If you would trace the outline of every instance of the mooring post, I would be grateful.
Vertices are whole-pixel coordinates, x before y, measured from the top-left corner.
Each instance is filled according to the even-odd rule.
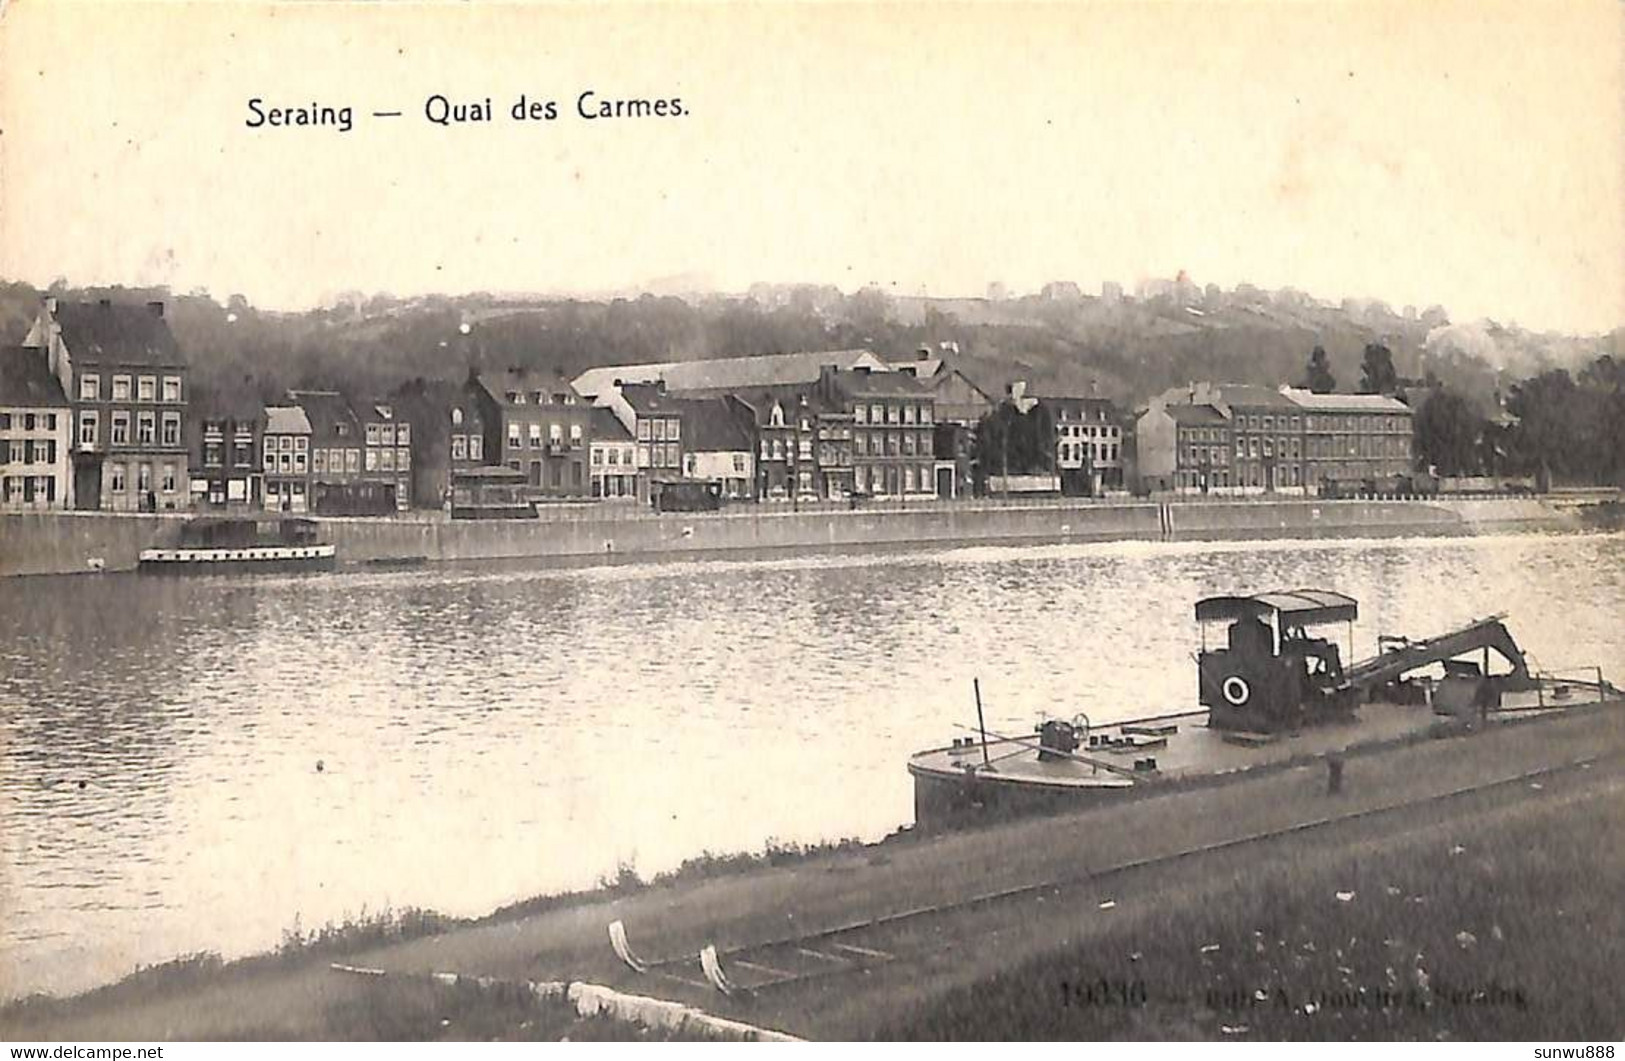
[[[1344,759],[1340,753],[1330,753],[1325,757],[1328,769],[1327,790],[1327,795],[1337,795],[1342,791]]]
[[[987,745],[987,736],[983,714],[983,709],[979,689],[979,678],[973,678],[973,688],[977,708],[979,729],[984,759],[984,766],[989,767],[991,766]]]

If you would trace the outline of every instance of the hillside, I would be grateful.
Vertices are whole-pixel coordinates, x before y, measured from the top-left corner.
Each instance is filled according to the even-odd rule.
[[[1483,408],[1514,381],[1550,367],[1575,368],[1601,354],[1625,352],[1625,328],[1597,338],[1534,333],[1490,322],[1450,323],[1442,310],[1400,314],[1379,303],[1349,299],[1335,306],[1294,291],[1266,292],[1243,285],[1231,293],[1185,285],[1144,298],[1105,299],[1068,293],[1001,299],[893,298],[871,288],[847,296],[829,287],[756,285],[748,296],[655,296],[586,301],[478,294],[407,299],[354,295],[338,305],[294,314],[261,310],[236,294],[222,304],[201,293],[179,295],[160,289],[55,289],[65,298],[165,299],[176,336],[191,355],[198,396],[236,389],[271,398],[291,386],[333,386],[357,393],[388,392],[409,381],[456,381],[473,365],[546,365],[570,374],[601,364],[868,346],[888,358],[910,358],[920,346],[957,342],[966,372],[995,394],[1011,379],[1027,379],[1035,390],[1080,393],[1091,387],[1129,405],[1169,386],[1203,378],[1274,385],[1300,382],[1309,350],[1322,344],[1342,390],[1356,386],[1363,347],[1374,341],[1389,346],[1400,375],[1421,378],[1431,373]],[[43,293],[24,283],[0,284],[0,336],[20,341]]]

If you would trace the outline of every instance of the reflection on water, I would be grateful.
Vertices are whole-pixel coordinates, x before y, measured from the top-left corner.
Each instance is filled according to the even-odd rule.
[[[1543,667],[1596,663],[1625,674],[1625,537],[1515,538],[978,548],[765,561],[706,561],[566,570],[504,568],[184,580],[107,576],[0,584],[0,995],[79,989],[181,953],[213,948],[230,955],[271,946],[298,917],[306,927],[389,904],[471,915],[528,895],[589,885],[624,861],[648,875],[700,852],[759,848],[766,841],[881,836],[912,816],[906,756],[971,720],[970,678],[980,676],[991,728],[1025,728],[1042,712],[1106,719],[1193,706],[1194,600],[1210,593],[1322,584],[1362,600],[1355,648],[1369,654],[1379,631],[1421,635],[1498,610]]]

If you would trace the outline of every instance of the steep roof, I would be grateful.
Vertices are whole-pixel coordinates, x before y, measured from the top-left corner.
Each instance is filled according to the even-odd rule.
[[[595,407],[591,414],[591,434],[594,439],[609,442],[626,442],[632,440],[632,436],[611,409],[604,407]]]
[[[789,384],[809,384],[817,381],[822,367],[830,364],[843,371],[861,364],[882,372],[888,367],[867,348],[837,351],[815,351],[730,358],[605,366],[587,370],[574,380],[577,390],[584,395],[600,396],[609,392],[617,379],[627,383],[647,383],[663,379],[670,392],[738,392],[767,386]]]
[[[477,383],[485,389],[495,401],[501,404],[509,404],[507,394],[520,393],[528,396],[536,392],[541,392],[551,396],[563,394],[577,401],[581,401],[581,392],[566,378],[556,371],[531,368],[511,368],[494,372],[480,372],[476,378]]]
[[[369,421],[392,421],[403,419],[399,414],[394,402],[387,399],[368,399],[357,404],[352,409],[358,419],[364,422]]]
[[[922,382],[938,374],[945,363],[941,357],[924,357],[911,360],[890,362],[890,367],[895,371],[910,373]]]
[[[991,403],[995,400],[984,386],[950,363],[942,360],[940,369],[922,377],[917,373],[916,377],[928,391],[936,392],[956,379],[967,385],[985,400]]]
[[[1217,409],[1207,405],[1191,405],[1171,404],[1165,407],[1167,412],[1177,423],[1199,425],[1222,425],[1228,421]]]
[[[817,417],[850,417],[844,405],[826,400],[817,390],[801,387],[786,386],[760,389],[735,396],[754,413],[755,421],[759,426],[770,426],[773,408],[776,402],[780,406],[787,420],[804,408],[808,414]]]
[[[184,365],[186,360],[162,314],[162,303],[140,305],[103,301],[98,303],[62,302],[57,305],[53,315],[61,331],[61,338],[72,356],[97,362],[163,366]]]
[[[1085,411],[1104,411],[1106,415],[1104,422],[1117,423],[1120,417],[1120,411],[1114,402],[1107,398],[1096,396],[1077,397],[1069,396],[1035,395],[1036,402],[1056,413],[1064,412],[1068,414],[1081,413]]]
[[[45,351],[38,348],[18,346],[0,347],[0,406],[19,408],[66,407],[68,403],[57,378],[50,372]]]
[[[1218,385],[1219,394],[1222,401],[1232,406],[1241,406],[1275,408],[1290,408],[1294,403],[1277,390],[1262,385],[1225,383]]]
[[[246,383],[241,387],[228,387],[201,392],[195,389],[189,406],[188,422],[228,419],[246,422],[257,420],[264,413],[264,404],[254,389],[252,383]]]
[[[691,451],[708,452],[749,451],[753,446],[751,433],[744,420],[744,410],[721,398],[690,401],[684,425],[686,435],[685,448]]]
[[[1316,394],[1306,389],[1284,388],[1281,395],[1302,408],[1318,411],[1360,413],[1409,413],[1411,408],[1394,398],[1383,395],[1365,394]]]
[[[356,439],[361,435],[360,427],[346,399],[335,391],[325,391],[289,390],[289,398],[301,408],[308,419],[310,431],[315,439],[325,440],[341,437]],[[341,424],[346,429],[342,435],[338,429]]]
[[[672,395],[654,383],[623,383],[621,390],[622,396],[635,413],[642,415],[663,414],[682,415],[686,410],[686,403],[684,399]]]
[[[311,424],[304,410],[299,405],[291,406],[269,406],[265,408],[266,420],[265,434],[311,434]]]
[[[934,393],[908,373],[849,370],[834,373],[834,382],[844,392],[854,397],[927,396]]]
[[[1230,383],[1213,383],[1205,381],[1165,390],[1160,397],[1170,405],[1205,405],[1219,403],[1229,406],[1238,406],[1273,408],[1292,408],[1293,402],[1278,391],[1261,385]]]

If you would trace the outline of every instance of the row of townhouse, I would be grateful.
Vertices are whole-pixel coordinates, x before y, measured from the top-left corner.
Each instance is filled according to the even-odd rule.
[[[163,511],[189,507],[189,459],[185,431],[190,394],[186,362],[164,318],[164,304],[66,303],[48,297],[21,344],[0,352],[0,507],[6,510],[75,509],[121,511]]]
[[[163,303],[67,302],[48,297],[21,345],[0,349],[0,507],[7,511],[54,509],[119,512],[252,509],[339,514],[392,512],[411,506],[412,433],[387,402],[353,403],[332,391],[295,391],[268,406],[245,394],[226,394],[196,402],[186,359],[165,318]]]
[[[726,498],[771,500],[959,496],[973,483],[970,456],[974,428],[996,402],[946,358],[926,347],[912,360],[889,364],[865,349],[600,367],[570,381],[558,372],[523,369],[473,374],[448,399],[352,401],[334,391],[296,390],[267,403],[245,394],[193,396],[187,361],[165,319],[163,304],[70,303],[47,299],[21,347],[5,348],[0,359],[0,504],[9,509],[64,508],[117,511],[254,510],[326,514],[373,514],[456,501],[473,489],[500,493],[520,508],[538,500],[592,499],[653,501],[665,484],[684,480],[712,482]],[[1122,428],[1113,406],[1105,399],[1043,396],[1056,426],[1056,465],[1063,475],[1082,476],[1090,493],[1122,486],[1124,461]]]
[[[1115,403],[1096,394],[1085,396],[1062,396],[1030,393],[1025,381],[1014,381],[1007,386],[1008,401],[1024,414],[1038,407],[1047,413],[1054,433],[1054,468],[1059,487],[1064,494],[1094,496],[1122,490],[1125,485],[1126,452],[1123,426]]]
[[[614,366],[585,372],[574,384],[596,406],[610,411],[632,440],[639,499],[651,499],[666,480],[699,479],[718,484],[724,496],[739,499],[784,500],[843,499],[855,495],[914,497],[956,492],[954,461],[937,457],[936,391],[911,373],[896,371],[867,351],[835,351],[660,364]]]
[[[1315,493],[1329,483],[1355,483],[1407,475],[1413,468],[1411,408],[1396,399],[1382,395],[1322,394],[1285,386],[1275,390],[1253,385],[1199,383],[1167,391],[1153,399],[1136,420],[1138,476],[1147,489],[1207,493]]]
[[[862,349],[610,366],[587,370],[572,382],[583,399],[611,409],[639,446],[635,455],[648,480],[691,468],[674,456],[669,434],[654,406],[687,411],[682,422],[703,425],[744,424],[751,439],[744,447],[733,433],[708,442],[700,452],[715,452],[715,462],[703,477],[722,482],[726,495],[766,500],[837,499],[858,495],[885,497],[959,497],[974,483],[971,456],[975,427],[998,402],[940,352],[926,347],[913,360],[889,363]],[[1114,403],[1098,396],[1040,396],[1055,424],[1056,468],[1084,494],[1120,489],[1125,485],[1126,450],[1123,425]],[[732,402],[733,416],[725,405],[684,407],[681,402]]]
[[[256,421],[204,419],[206,493],[212,503],[223,496],[227,504],[239,499],[268,511],[338,515],[378,515],[409,509],[413,501],[413,426],[387,401],[353,402],[334,390],[289,390],[284,401],[266,406]],[[209,448],[209,439],[224,440],[229,430],[248,445],[230,449],[230,467],[214,462],[217,451]],[[255,464],[249,425],[260,426],[260,460]]]

